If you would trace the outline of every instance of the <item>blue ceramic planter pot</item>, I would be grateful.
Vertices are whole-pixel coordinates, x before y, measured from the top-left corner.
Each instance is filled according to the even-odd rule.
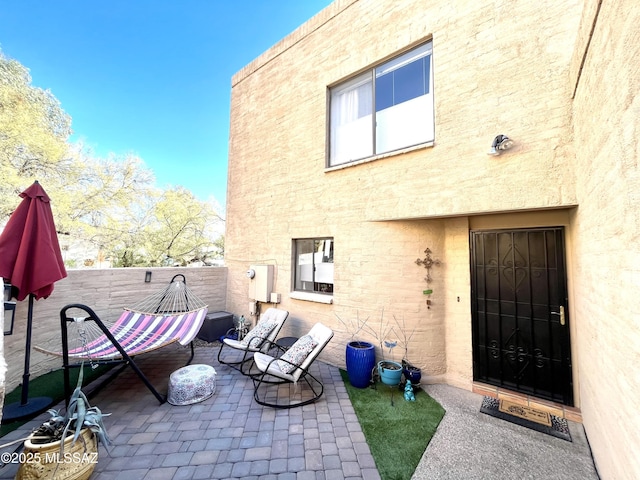
[[[375,349],[373,344],[367,342],[355,341],[347,343],[346,352],[346,367],[349,380],[352,386],[359,388],[366,388],[370,385],[372,370],[375,365]]]
[[[403,364],[403,372],[405,379],[411,381],[412,385],[419,385],[421,378],[421,369],[408,364]]]
[[[380,361],[378,364],[378,369],[380,376],[381,380],[384,384],[392,386],[399,385],[401,378],[403,370],[401,364],[396,362],[390,361]]]

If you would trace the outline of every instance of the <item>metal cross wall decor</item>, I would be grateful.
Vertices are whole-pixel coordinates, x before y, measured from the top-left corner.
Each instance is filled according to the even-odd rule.
[[[438,266],[441,264],[440,260],[432,258],[432,252],[429,247],[424,250],[425,255],[425,259],[417,259],[415,262],[417,265],[426,267],[427,272],[427,276],[426,274],[425,280],[427,283],[431,283],[432,279],[430,272],[433,266]]]

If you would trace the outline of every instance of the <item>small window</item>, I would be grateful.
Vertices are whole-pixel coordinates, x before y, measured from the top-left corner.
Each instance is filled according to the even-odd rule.
[[[332,294],[333,292],[334,267],[333,263],[334,243],[332,238],[316,238],[314,239],[302,239],[294,240],[294,266],[293,270],[295,273],[294,286],[294,290],[313,293]]]
[[[428,42],[331,89],[330,108],[330,143],[329,166],[334,166],[355,161],[372,156],[429,142],[434,140],[434,123],[432,83],[432,43]]]

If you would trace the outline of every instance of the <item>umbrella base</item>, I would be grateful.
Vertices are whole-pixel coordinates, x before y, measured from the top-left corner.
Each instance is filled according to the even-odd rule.
[[[45,411],[53,402],[52,398],[46,397],[37,397],[33,398],[29,398],[26,404],[22,404],[19,402],[12,403],[4,406],[2,417],[2,423],[9,422],[15,420],[19,420],[30,416],[34,416]]]

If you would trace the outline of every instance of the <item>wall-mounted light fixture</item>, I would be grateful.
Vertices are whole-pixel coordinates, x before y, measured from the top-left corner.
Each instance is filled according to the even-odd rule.
[[[500,134],[495,137],[492,143],[490,150],[487,154],[496,156],[500,155],[501,151],[508,150],[513,146],[514,142],[510,138],[505,135]]]
[[[4,310],[4,336],[12,335],[13,331],[15,317],[16,303],[15,301],[11,301],[11,284],[4,284],[4,302],[3,306]]]
[[[147,283],[151,282],[152,274],[152,272],[150,271],[146,271],[145,276],[145,283]]]

